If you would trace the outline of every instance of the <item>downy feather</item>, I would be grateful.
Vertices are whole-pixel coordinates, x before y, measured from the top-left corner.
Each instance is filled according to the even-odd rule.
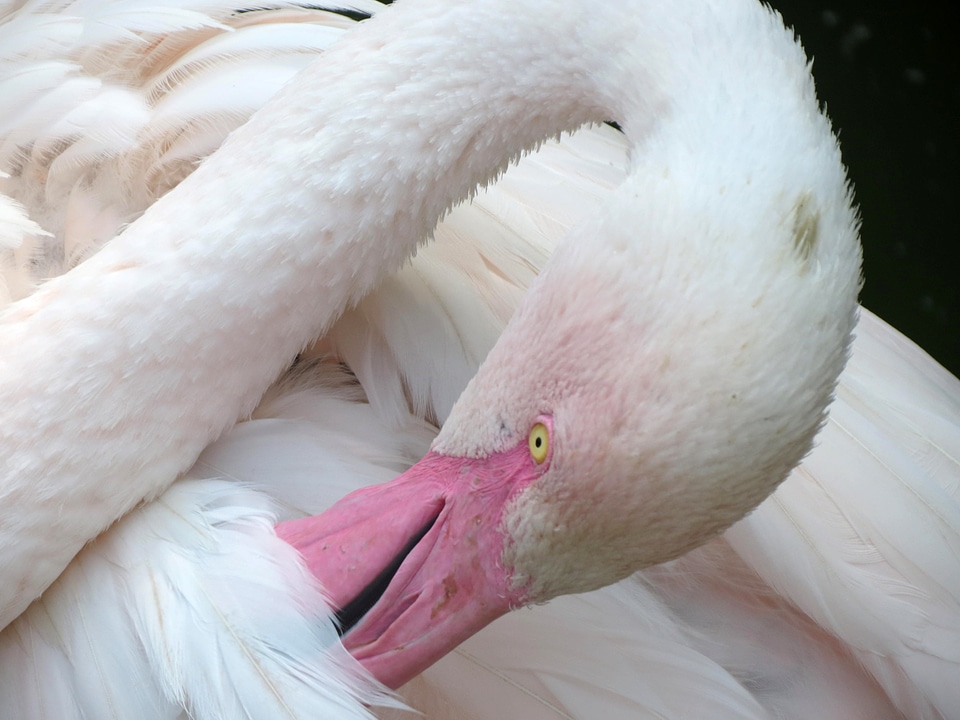
[[[178,483],[159,500],[135,511],[83,551],[45,595],[0,635],[0,705],[23,720],[59,719],[67,717],[167,720],[184,717],[214,720],[227,717],[288,718],[370,718],[362,703],[383,702],[385,697],[342,649],[329,619],[313,616],[305,609],[323,607],[319,590],[304,571],[294,551],[274,535],[275,512],[268,498],[235,482],[187,479]]]
[[[563,232],[622,180],[625,149],[618,132],[600,127],[545,146],[468,207],[453,212],[437,232],[438,241],[346,315],[266,397],[250,422],[240,424],[202,455],[189,479],[133,513],[85,550],[50,591],[0,637],[0,708],[18,708],[20,718],[179,717],[184,705],[198,717],[322,716],[327,701],[348,717],[365,717],[350,686],[358,679],[336,647],[331,623],[302,615],[318,593],[271,530],[274,519],[319,510],[354,487],[386,479],[418,458],[469,378]],[[862,663],[907,717],[957,717],[958,528],[960,393],[957,381],[894,331],[864,313],[859,337],[820,446],[769,503],[726,536],[746,566],[719,542],[699,555],[588,596],[569,598],[503,618],[406,688],[407,697],[431,718],[754,717],[843,717],[840,689],[857,689],[870,717],[891,716],[883,695],[857,665]],[[81,261],[193,169],[262,99],[352,23],[338,14],[296,6],[236,13],[235,3],[189,0],[80,3],[33,0],[0,5],[0,95],[19,100],[0,109],[0,192],[0,244],[6,294],[20,298],[38,281]],[[216,86],[240,73],[257,87],[257,100]],[[750,579],[752,595],[718,598],[717,591],[731,578]],[[372,14],[377,2],[336,3]],[[273,66],[253,80],[246,74],[265,61]],[[105,125],[101,107],[123,108]],[[822,704],[804,703],[804,689]],[[367,702],[383,698],[363,689]]]

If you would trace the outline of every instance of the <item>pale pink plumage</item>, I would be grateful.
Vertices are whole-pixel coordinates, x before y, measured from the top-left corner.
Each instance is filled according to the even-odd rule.
[[[314,513],[351,487],[341,487],[326,497],[306,483],[322,457],[334,477],[361,483],[384,479],[418,457],[432,430],[415,416],[444,420],[452,402],[494,340],[527,283],[567,223],[619,182],[622,149],[617,134],[609,130],[577,138],[574,153],[559,147],[516,170],[484,205],[454,214],[445,227],[460,235],[421,252],[421,257],[347,314],[319,346],[352,366],[372,404],[368,406],[352,381],[321,365],[300,380],[289,379],[272,392],[252,423],[240,425],[204,454],[192,474],[230,477],[267,486],[288,505]],[[743,716],[858,717],[848,703],[860,703],[859,717],[894,717],[884,695],[843,649],[783,600],[761,600],[771,589],[750,574],[720,540],[713,548],[588,596],[568,598],[502,619],[415,681],[409,689],[434,717],[546,717]],[[904,632],[895,621],[866,623],[845,633],[843,623],[820,620],[870,658],[883,651],[887,657],[867,667],[908,717],[952,717],[957,623],[957,461],[958,383],[877,320],[867,319],[841,387],[837,411],[827,426],[821,447],[770,501],[728,537],[759,573],[815,619],[866,616],[891,601],[889,573],[908,577],[912,588],[895,600],[905,612],[917,607],[917,623],[936,623],[936,630],[913,627]],[[889,493],[924,498],[915,512],[941,531],[901,550],[899,526],[880,526],[892,536],[859,547],[860,535],[837,527],[847,545],[825,572],[817,564],[828,557],[813,542],[792,547],[767,506],[776,507],[788,527],[805,514],[823,515],[789,490],[804,481],[823,488],[853,528],[871,519],[858,502],[864,490],[833,488],[835,463],[862,443],[865,433],[873,443],[870,455],[889,452],[882,470],[863,475],[866,483],[884,471]],[[60,637],[39,626],[65,679],[63,708],[73,700],[71,682],[86,684],[87,673],[123,692],[130,682],[97,663],[73,666],[55,650]],[[755,592],[723,604],[697,590],[729,583],[731,574],[757,583]],[[801,658],[777,656],[777,647],[758,652],[755,637],[794,632]],[[402,312],[412,327],[430,331],[438,368],[421,368],[422,334],[392,320]],[[848,571],[858,574],[866,561],[879,571],[848,580],[863,592],[853,607],[836,587]],[[5,661],[29,669],[23,647],[11,640],[12,627],[3,638]],[[91,653],[115,651],[116,640],[76,636]],[[59,611],[68,623],[109,616],[68,607]],[[899,378],[910,373],[910,391],[902,394],[886,379],[890,364]],[[252,519],[263,519],[261,498],[251,494],[244,511]],[[214,502],[225,486],[211,482],[197,504]],[[138,687],[175,682],[149,673],[137,677]],[[16,625],[34,627],[45,606],[40,603]],[[85,566],[81,560],[62,581],[81,584]],[[750,609],[758,602],[765,608],[759,631]],[[171,491],[169,503],[190,493],[187,485]],[[457,272],[472,279],[466,287],[449,279]],[[809,689],[822,704],[815,712],[804,691]],[[429,319],[440,314],[447,324],[439,332]],[[595,658],[592,671],[583,672],[584,658]],[[758,551],[772,547],[790,548],[765,556]],[[606,642],[592,649],[586,642],[599,637]],[[331,423],[329,406],[343,414]],[[184,658],[185,668],[206,658]],[[457,367],[448,377],[436,370]],[[68,717],[57,707],[50,716]]]

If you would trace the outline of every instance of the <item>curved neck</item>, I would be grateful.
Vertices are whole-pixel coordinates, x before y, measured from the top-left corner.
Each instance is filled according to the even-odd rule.
[[[253,408],[263,391],[300,349],[406,259],[449,207],[498,174],[510,159],[544,138],[588,122],[618,119],[636,140],[655,135],[657,122],[708,86],[714,51],[699,45],[698,27],[717,37],[711,3],[607,3],[555,1],[538,5],[492,0],[453,5],[435,0],[406,0],[358,30],[301,74],[202,166],[94,258],[15,305],[0,320],[0,627],[14,617],[55,578],[81,545],[142,499],[157,496],[221,432]],[[748,1],[716,4],[733,24],[741,16],[761,23],[766,12]],[[698,64],[695,71],[677,64],[689,56]],[[734,103],[732,121],[739,121],[744,108]],[[645,144],[645,152],[656,155],[656,142]]]

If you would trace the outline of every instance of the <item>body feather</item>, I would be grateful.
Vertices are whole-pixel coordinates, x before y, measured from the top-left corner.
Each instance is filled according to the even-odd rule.
[[[618,132],[605,126],[548,144],[440,225],[436,241],[343,316],[266,395],[253,416],[207,449],[184,481],[129,515],[81,553],[52,588],[0,636],[0,705],[20,718],[366,717],[363,703],[387,702],[339,650],[331,619],[306,615],[319,591],[272,529],[273,521],[322,509],[355,487],[386,480],[419,458],[566,228],[592,210],[622,180],[626,149]],[[864,311],[858,339],[817,449],[764,506],[703,551],[610,588],[504,617],[403,689],[408,701],[434,718],[744,717],[957,718],[960,633],[960,467],[960,389],[956,380],[893,330]],[[0,96],[14,98],[0,116],[0,246],[4,299],[23,297],[38,283],[84,260],[181,180],[263,101],[353,22],[323,9],[290,6],[240,13],[224,2],[75,3],[35,0],[5,7],[0,24]],[[376,4],[350,2],[360,12],[374,12]]]

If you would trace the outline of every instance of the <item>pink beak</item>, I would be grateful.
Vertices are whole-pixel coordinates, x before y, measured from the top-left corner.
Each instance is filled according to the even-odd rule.
[[[524,588],[513,585],[510,571],[502,562],[505,539],[501,523],[506,503],[544,472],[547,463],[537,466],[524,444],[478,461],[430,453],[394,481],[353,492],[319,516],[282,523],[277,528],[278,535],[301,552],[310,571],[318,578],[337,610],[345,646],[381,683],[398,688],[494,619],[525,602]]]

